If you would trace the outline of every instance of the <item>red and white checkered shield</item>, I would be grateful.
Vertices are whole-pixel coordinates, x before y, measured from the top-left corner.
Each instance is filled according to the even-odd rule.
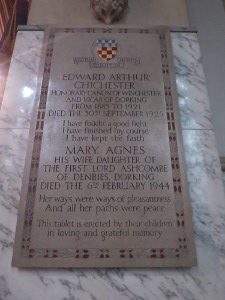
[[[97,48],[96,50],[99,57],[105,61],[109,61],[113,59],[116,56],[117,52],[117,46],[118,44],[116,40],[110,39],[108,40],[104,39],[101,39],[97,40]]]

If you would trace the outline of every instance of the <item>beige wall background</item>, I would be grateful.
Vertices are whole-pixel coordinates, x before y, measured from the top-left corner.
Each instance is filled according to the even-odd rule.
[[[29,15],[28,24],[33,25],[47,25],[70,26],[92,26],[103,25],[93,17],[89,4],[89,0],[32,0],[31,10]],[[186,0],[129,0],[129,9],[124,19],[119,23],[113,26],[119,26],[123,25],[128,26],[146,26],[157,25],[180,26],[188,26],[188,21]]]

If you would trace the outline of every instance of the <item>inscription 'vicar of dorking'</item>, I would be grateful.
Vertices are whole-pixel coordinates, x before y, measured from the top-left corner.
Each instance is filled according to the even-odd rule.
[[[104,28],[74,29],[50,28],[46,33],[46,46],[43,51],[39,90],[30,138],[21,198],[23,202],[20,209],[13,262],[13,266],[30,267],[124,268],[157,267],[189,267],[195,264],[195,256],[185,180],[178,117],[171,62],[172,61],[169,30],[164,28],[144,30],[140,29]],[[113,62],[99,63],[97,40],[114,41],[118,41],[118,51]],[[120,65],[125,56],[129,58],[139,59],[138,63],[126,61]],[[73,64],[74,57],[92,60]]]

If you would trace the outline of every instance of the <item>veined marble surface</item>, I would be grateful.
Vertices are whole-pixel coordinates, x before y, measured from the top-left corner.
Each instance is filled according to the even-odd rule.
[[[45,270],[41,269],[29,270],[23,270],[11,267],[12,252],[17,216],[17,210],[19,199],[25,154],[37,80],[37,73],[43,36],[43,32],[19,32],[7,85],[3,106],[0,115],[0,261],[0,300],[7,300],[103,300],[107,299],[112,300],[224,300],[225,290],[225,200],[219,161],[210,116],[210,111],[196,34],[192,33],[173,33],[172,36],[178,88],[188,180],[192,209],[198,261],[198,266],[190,269],[170,269],[128,270],[120,269],[106,270],[102,269],[96,270]]]
[[[172,40],[172,44],[174,51],[174,62],[176,74],[177,91],[178,93],[182,127],[184,129],[212,129],[211,113],[203,68],[201,61],[201,54],[197,36],[197,33],[171,33]]]
[[[27,31],[26,32],[18,31],[13,57],[12,58],[5,90],[4,97],[0,113],[0,128],[29,128],[32,112],[37,83],[38,71],[44,32],[36,31],[31,32]]]

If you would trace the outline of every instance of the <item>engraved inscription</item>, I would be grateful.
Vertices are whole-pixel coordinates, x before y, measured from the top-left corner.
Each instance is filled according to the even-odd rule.
[[[185,215],[184,202],[186,198],[184,182],[182,175],[182,160],[179,153],[176,113],[171,83],[166,34],[157,30],[132,32],[116,29],[112,32],[96,30],[90,35],[88,31],[68,29],[53,30],[49,35],[45,58],[43,79],[35,128],[32,136],[33,142],[27,190],[24,196],[26,201],[24,220],[21,224],[22,236],[20,251],[21,260],[33,259],[35,266],[44,266],[41,259],[62,259],[53,266],[64,266],[63,259],[71,261],[71,266],[95,266],[99,259],[101,266],[127,266],[126,260],[131,260],[130,266],[138,266],[142,267],[154,265],[153,261],[166,261],[157,265],[164,266],[176,265],[176,260],[181,258],[180,266],[191,265],[194,259],[188,242]],[[115,62],[111,59],[91,69],[89,60],[80,60],[81,56],[91,58],[93,54],[93,44],[102,34],[106,34],[105,39],[118,41],[119,47],[130,53],[127,57],[122,50],[117,53],[118,61],[123,60],[123,68],[110,68]],[[141,57],[136,64],[137,57]],[[91,61],[96,61],[96,56]]]

